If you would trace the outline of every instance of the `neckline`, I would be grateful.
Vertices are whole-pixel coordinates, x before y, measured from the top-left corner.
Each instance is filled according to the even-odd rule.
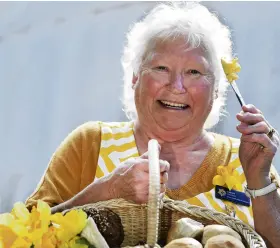
[[[191,179],[180,187],[175,189],[171,189],[167,188],[165,193],[168,195],[184,195],[184,191],[193,192],[196,196],[195,192],[197,189],[198,184],[209,184],[209,179],[212,183],[212,179],[216,172],[216,168],[221,164],[217,163],[222,159],[226,165],[230,159],[231,143],[229,139],[225,140],[225,136],[220,134],[212,133],[215,139],[210,149],[201,164],[201,165],[192,176]],[[226,142],[227,148],[226,150],[221,149]]]

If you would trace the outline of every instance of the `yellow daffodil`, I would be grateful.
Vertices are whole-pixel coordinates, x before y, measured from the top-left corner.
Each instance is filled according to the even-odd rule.
[[[241,182],[241,178],[238,172],[235,170],[236,168],[230,164],[227,166],[218,166],[217,170],[217,174],[213,179],[212,183],[214,184],[212,185],[226,186],[229,190],[234,189],[240,191],[242,191],[243,190]]]
[[[57,236],[59,240],[63,242],[67,242],[70,240],[82,231],[86,225],[87,216],[85,212],[81,210],[71,210],[63,216],[61,213],[57,213],[53,215],[52,215],[51,219],[54,224],[57,228]]]
[[[24,204],[19,202],[14,204],[14,207],[11,214],[15,217],[15,222],[21,225],[21,231],[16,231],[19,237],[25,237],[25,240],[32,243],[35,247],[41,245],[42,238],[44,234],[48,231],[48,228],[50,223],[51,211],[49,206],[45,202],[38,200],[37,207],[33,207],[31,213],[28,210]],[[15,227],[12,228],[15,230]]]
[[[227,60],[221,59],[221,61],[223,69],[228,81],[231,83],[239,78],[238,77],[237,73],[241,70],[241,67],[239,63],[238,62],[238,58],[235,58],[230,62],[225,61]]]
[[[65,216],[60,213],[52,215],[50,207],[42,201],[38,201],[37,206],[32,208],[31,212],[29,212],[25,205],[20,202],[15,203],[11,213],[0,214],[0,248],[76,248],[87,248],[89,243],[83,242],[82,238],[78,236],[82,231],[86,225],[87,216],[85,212],[81,210],[71,210]]]

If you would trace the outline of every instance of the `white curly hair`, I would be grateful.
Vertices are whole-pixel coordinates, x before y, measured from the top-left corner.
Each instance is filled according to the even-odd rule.
[[[157,41],[173,40],[183,37],[190,48],[200,47],[207,51],[208,58],[214,69],[214,74],[213,76],[218,98],[214,100],[211,111],[204,125],[205,130],[211,128],[219,122],[220,116],[225,114],[226,91],[229,84],[226,80],[221,63],[221,58],[232,59],[232,43],[229,29],[219,21],[217,17],[204,6],[196,2],[171,2],[169,3],[161,3],[157,5],[140,21],[134,24],[127,34],[127,38],[122,57],[122,63],[124,74],[123,96],[122,101],[124,107],[123,109],[129,119],[134,121],[137,117],[137,113],[134,100],[134,91],[132,88],[132,82],[133,74],[137,75],[143,63],[152,57]]]

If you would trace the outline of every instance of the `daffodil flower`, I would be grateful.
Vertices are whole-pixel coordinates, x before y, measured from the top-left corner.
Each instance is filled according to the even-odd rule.
[[[231,83],[236,80],[238,79],[238,77],[237,73],[240,72],[241,68],[240,64],[238,62],[238,58],[235,58],[230,62],[225,61],[227,60],[221,59],[221,61],[223,69],[228,81]]]
[[[79,235],[85,227],[86,225],[87,216],[85,212],[81,210],[71,210],[65,216],[60,213],[52,215],[50,207],[44,202],[39,200],[36,207],[34,206],[30,213],[24,204],[20,202],[15,203],[11,213],[0,214],[0,248],[76,248],[87,248],[88,245],[80,242],[81,237]]]
[[[32,244],[36,247],[40,247],[42,238],[47,231],[49,227],[50,223],[50,219],[51,213],[50,208],[47,204],[42,201],[38,201],[37,207],[33,207],[31,214],[23,203],[19,202],[15,203],[11,213],[0,214],[0,225],[4,225],[6,229],[9,229],[9,232],[0,233],[0,239],[2,239],[5,247],[13,247],[30,248]],[[13,239],[6,240],[6,237],[8,237],[8,233],[10,238],[14,233]],[[12,246],[7,244],[12,243]]]
[[[57,237],[60,241],[65,242],[67,242],[77,235],[82,232],[82,231],[86,225],[87,216],[85,212],[81,210],[78,210],[74,209],[63,215],[61,213],[57,213],[51,216],[51,220],[55,227],[57,227]],[[72,224],[75,223],[74,225]]]
[[[25,230],[18,231],[17,234],[21,237],[25,237],[29,241],[36,247],[41,245],[42,237],[48,230],[49,224],[50,226],[51,211],[50,207],[45,202],[38,200],[37,207],[33,207],[31,213],[28,210],[24,204],[19,202],[14,204],[14,209],[13,207],[12,213],[14,216],[17,223],[22,224],[22,226]]]
[[[239,174],[235,169],[237,169],[232,165],[231,164],[227,166],[218,166],[217,169],[217,174],[213,179],[212,183],[214,184],[212,185],[226,186],[229,190],[234,189],[240,191],[244,190],[243,189],[241,182],[241,178]]]

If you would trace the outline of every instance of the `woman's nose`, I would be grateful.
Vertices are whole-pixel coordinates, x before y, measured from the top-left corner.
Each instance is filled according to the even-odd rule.
[[[177,73],[177,75],[172,78],[174,79],[171,79],[170,85],[172,92],[179,94],[187,92],[186,91],[186,90],[184,86],[184,77],[180,74],[178,75]]]

